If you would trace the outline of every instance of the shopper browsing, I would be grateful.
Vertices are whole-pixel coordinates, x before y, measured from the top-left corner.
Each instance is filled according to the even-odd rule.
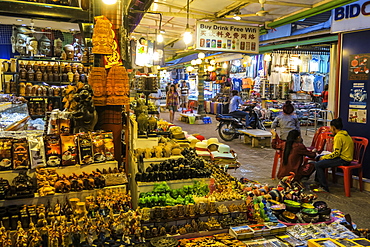
[[[334,136],[333,152],[329,154],[321,156],[319,161],[315,163],[316,173],[315,180],[320,187],[313,190],[316,192],[329,192],[329,189],[325,174],[325,169],[332,167],[343,166],[349,165],[353,159],[354,149],[354,145],[353,141],[351,137],[343,128],[342,118],[333,119],[330,123],[331,131]]]
[[[181,106],[184,110],[184,108],[186,109],[187,108],[187,104],[189,92],[189,89],[187,85],[186,81],[183,80],[181,83],[180,90],[180,108]]]
[[[167,93],[166,102],[166,106],[169,110],[170,114],[170,122],[173,123],[175,114],[176,110],[177,111],[179,104],[179,94],[177,93],[175,85],[172,84],[170,87],[169,91]]]
[[[291,101],[286,101],[286,102],[283,106],[283,113],[277,116],[273,122],[271,127],[274,131],[279,124],[280,128],[280,139],[284,141],[287,139],[288,133],[292,130],[296,130],[300,131],[300,125],[299,121],[297,117],[293,112],[294,112],[294,107],[291,103]]]
[[[307,175],[302,169],[302,164],[305,156],[312,158],[316,157],[316,153],[309,151],[306,147],[302,142],[300,131],[296,130],[291,130],[288,134],[286,142],[281,143],[280,147],[283,151],[283,155],[282,164],[279,169],[277,176],[280,179],[290,175],[290,172],[294,172],[295,176],[295,180],[300,180],[301,176]]]
[[[239,105],[243,105],[244,103],[238,94],[238,91],[236,90],[232,90],[232,97],[230,101],[229,108],[229,112],[233,117],[240,118],[245,118],[246,126],[246,128],[252,128],[250,125],[249,113],[245,111],[242,111],[238,110],[239,106]]]
[[[328,85],[327,83],[324,87],[324,92],[323,90],[321,94],[322,100],[321,108],[324,110],[326,110],[328,105]]]

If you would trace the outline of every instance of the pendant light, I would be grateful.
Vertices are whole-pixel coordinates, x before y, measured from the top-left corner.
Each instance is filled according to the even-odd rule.
[[[103,0],[103,3],[108,5],[112,5],[117,3],[117,0]]]
[[[192,41],[193,36],[192,38],[191,28],[190,30],[189,25],[189,0],[187,0],[187,22],[185,31],[183,35],[183,39],[185,44],[187,45],[191,43]]]

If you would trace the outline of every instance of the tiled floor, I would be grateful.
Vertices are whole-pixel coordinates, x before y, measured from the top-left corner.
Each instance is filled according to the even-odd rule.
[[[227,143],[238,155],[238,159],[242,165],[239,169],[228,171],[234,176],[239,178],[243,177],[272,185],[276,185],[279,181],[271,179],[271,169],[275,150],[268,148],[253,148],[243,143],[243,139],[237,139]],[[370,228],[370,212],[368,209],[370,205],[370,192],[361,192],[355,189],[351,189],[351,198],[345,197],[344,193],[343,186],[339,184],[330,184],[331,193],[319,194],[319,200],[325,200],[331,208],[338,209],[346,213],[350,213],[353,221],[357,224],[359,228]],[[190,134],[198,133],[201,134],[207,138],[216,137],[221,141],[216,130],[217,122],[214,115],[207,115],[212,117],[212,124],[192,125],[179,121],[179,113],[176,113],[175,118],[175,124],[180,126]],[[313,133],[309,131],[307,136],[303,134],[303,138],[306,145],[310,145]],[[167,120],[169,119],[168,113],[161,113],[161,117]],[[302,127],[303,133],[305,133],[305,127]]]

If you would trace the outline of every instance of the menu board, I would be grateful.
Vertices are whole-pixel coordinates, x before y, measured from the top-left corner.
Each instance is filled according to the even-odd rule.
[[[197,22],[196,37],[196,49],[199,50],[215,51],[230,52],[250,53],[259,54],[259,28],[252,26],[242,26],[236,25],[222,24],[211,22],[202,22]]]

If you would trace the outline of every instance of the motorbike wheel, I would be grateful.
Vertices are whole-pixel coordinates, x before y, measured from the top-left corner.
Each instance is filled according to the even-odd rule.
[[[218,132],[221,139],[225,141],[231,141],[237,137],[236,131],[237,131],[231,123],[232,122],[223,122],[225,123],[221,123],[218,129]],[[225,129],[226,130],[228,129],[235,133],[225,133]]]

